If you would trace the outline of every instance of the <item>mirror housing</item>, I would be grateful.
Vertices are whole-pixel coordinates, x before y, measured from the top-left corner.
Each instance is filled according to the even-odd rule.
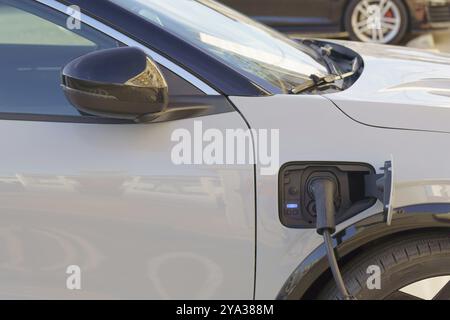
[[[69,102],[82,112],[92,115],[111,118],[132,120],[138,122],[145,118],[152,118],[165,111],[168,104],[168,86],[161,72],[157,66],[142,50],[132,47],[121,47],[110,49],[95,51],[75,59],[65,66],[62,72],[62,87]]]

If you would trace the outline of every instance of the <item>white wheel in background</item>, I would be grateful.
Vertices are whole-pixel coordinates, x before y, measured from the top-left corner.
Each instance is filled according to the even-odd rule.
[[[397,43],[404,37],[408,28],[408,15],[404,4],[399,0],[353,0],[347,9],[345,20],[346,28],[353,40],[357,40],[365,42],[382,43],[382,44]]]

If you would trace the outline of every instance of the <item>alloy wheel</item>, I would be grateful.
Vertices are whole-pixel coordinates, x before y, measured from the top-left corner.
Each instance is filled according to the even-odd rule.
[[[391,0],[361,0],[355,7],[351,16],[351,25],[356,37],[365,42],[388,43],[396,37],[400,31],[402,23],[402,19],[400,10],[397,4]]]
[[[433,277],[417,281],[402,288],[392,293],[386,297],[386,300],[450,300],[450,276],[440,276],[438,277]]]

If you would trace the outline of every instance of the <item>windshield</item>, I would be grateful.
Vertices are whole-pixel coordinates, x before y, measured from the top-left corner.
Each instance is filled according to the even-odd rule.
[[[217,2],[209,0],[109,0],[112,2],[138,15],[172,33],[200,49],[208,53],[242,74],[246,75],[264,87],[268,84],[277,88],[284,93],[288,93],[290,89],[303,83],[313,74],[320,76],[327,74],[327,69],[320,61],[312,49],[304,45],[297,43],[278,33]]]

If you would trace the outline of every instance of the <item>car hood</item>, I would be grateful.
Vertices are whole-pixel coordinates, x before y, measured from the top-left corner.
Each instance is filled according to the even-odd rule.
[[[335,103],[342,111],[355,120],[366,124],[383,127],[450,132],[450,55],[403,47],[340,41],[338,42],[360,54],[364,61],[364,69],[359,79],[349,88],[340,92],[324,95]]]

